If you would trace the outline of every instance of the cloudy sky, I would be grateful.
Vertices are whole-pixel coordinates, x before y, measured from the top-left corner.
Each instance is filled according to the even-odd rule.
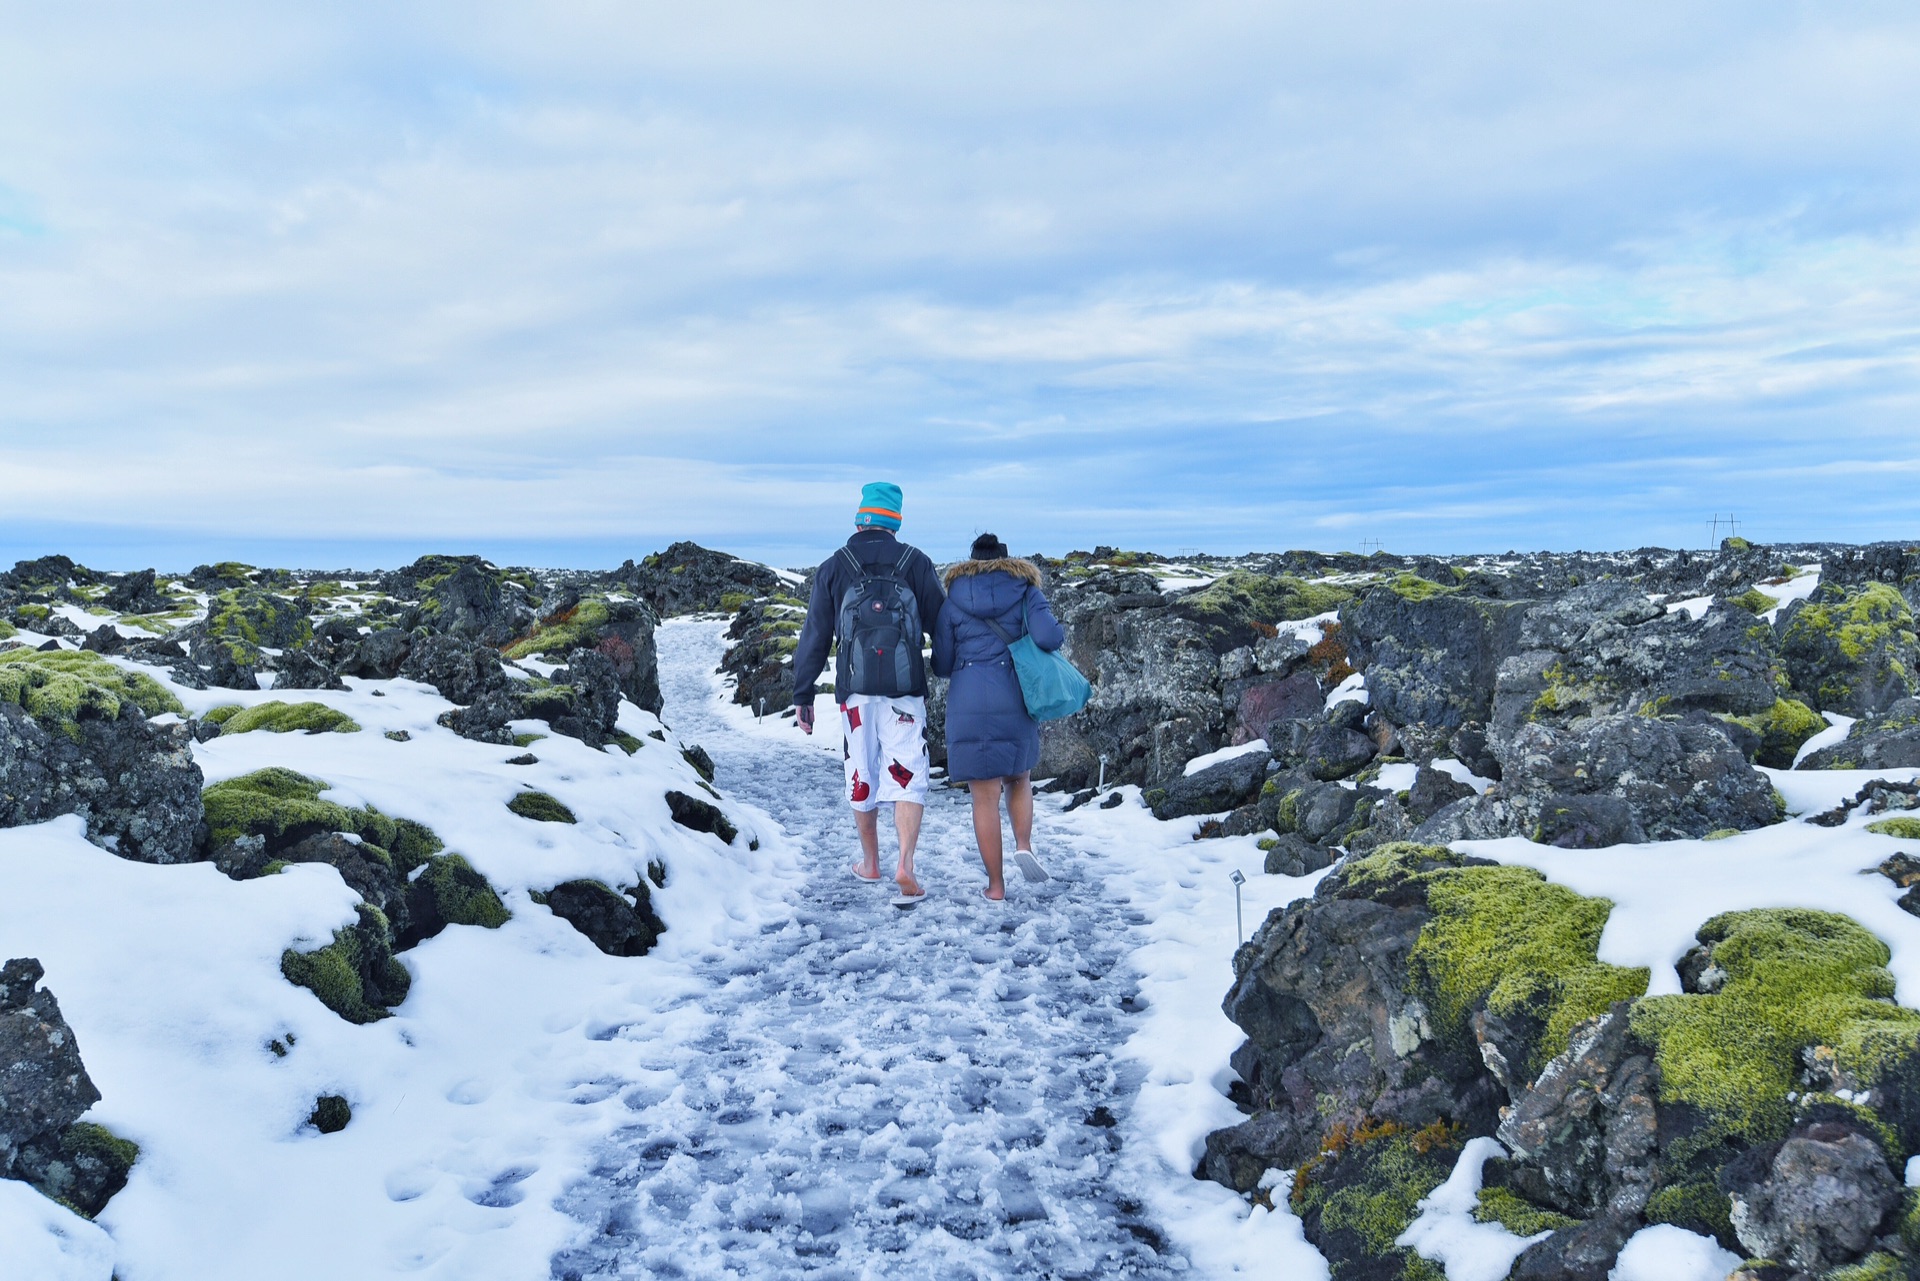
[[[518,562],[605,565],[685,537],[793,564],[837,542],[866,478],[903,484],[910,536],[943,558],[989,527],[1020,548],[1481,550],[1704,544],[1716,512],[1759,539],[1920,537],[1920,9],[1899,3],[1341,3],[614,3],[7,3],[0,53],[0,557],[60,550],[105,567],[178,566],[224,554],[278,563],[369,566],[467,548]]]

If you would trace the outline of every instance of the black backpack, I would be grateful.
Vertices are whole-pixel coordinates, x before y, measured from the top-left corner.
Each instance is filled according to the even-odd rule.
[[[903,576],[915,549],[907,547],[894,565],[865,565],[846,547],[841,552],[859,577],[842,597],[835,631],[840,650],[835,689],[842,702],[851,693],[899,697],[916,693],[920,684],[921,648],[921,623],[916,595]]]

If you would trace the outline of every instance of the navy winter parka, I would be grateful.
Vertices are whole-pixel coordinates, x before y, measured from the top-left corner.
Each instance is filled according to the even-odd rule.
[[[1012,640],[1027,632],[1041,649],[1057,650],[1066,638],[1038,584],[1040,575],[1033,563],[1018,558],[960,562],[947,572],[947,600],[938,617],[933,634],[932,664],[935,675],[952,677],[945,710],[949,779],[960,781],[1013,777],[1031,771],[1039,761],[1039,725],[1028,715],[1007,646],[982,619],[996,621]]]

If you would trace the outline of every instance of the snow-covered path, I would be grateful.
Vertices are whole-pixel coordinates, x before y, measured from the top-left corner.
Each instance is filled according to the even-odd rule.
[[[855,847],[836,758],[793,732],[786,742],[744,726],[715,701],[713,670],[723,649],[718,626],[663,628],[659,663],[668,723],[711,753],[728,795],[771,813],[799,844],[808,868],[790,916],[712,964],[705,992],[685,999],[680,1035],[635,1025],[611,1033],[631,1044],[631,1075],[622,1097],[634,1116],[565,1205],[594,1231],[589,1243],[556,1258],[554,1277],[1146,1277],[1187,1270],[1127,1183],[1116,1119],[1136,1093],[1141,1069],[1123,1065],[1120,1048],[1141,1024],[1127,956],[1144,943],[1145,917],[1105,891],[1093,843],[1043,819],[1036,843],[1056,879],[1034,887],[1013,878],[1008,905],[986,903],[963,794],[938,788],[929,802],[918,865],[930,895],[912,911],[890,906],[890,883],[864,885],[849,874]],[[883,861],[891,857],[891,826],[883,823]]]

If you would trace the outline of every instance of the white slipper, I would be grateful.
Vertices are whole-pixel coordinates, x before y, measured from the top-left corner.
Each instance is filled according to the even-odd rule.
[[[1051,878],[1030,850],[1015,850],[1014,860],[1028,881],[1032,883],[1044,882]]]

